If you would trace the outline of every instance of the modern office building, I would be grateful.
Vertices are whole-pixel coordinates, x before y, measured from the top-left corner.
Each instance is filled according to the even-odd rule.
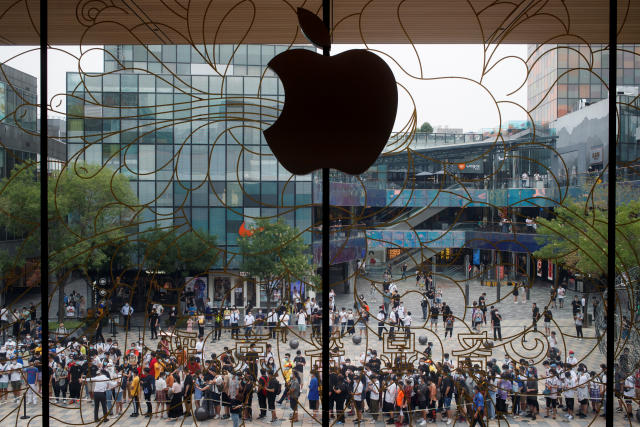
[[[215,267],[223,273],[211,272],[209,295],[229,295],[229,288],[247,280],[238,275],[239,260],[237,242],[242,224],[248,227],[255,218],[277,218],[302,231],[305,242],[311,245],[312,206],[312,176],[293,176],[279,165],[261,134],[276,118],[284,100],[283,88],[273,72],[266,68],[268,61],[288,47],[269,45],[221,45],[196,48],[188,45],[138,46],[115,46],[105,46],[104,73],[93,75],[67,74],[67,158],[107,165],[127,175],[138,198],[145,207],[140,219],[140,229],[189,223],[194,230],[215,235],[219,246],[226,253]],[[256,297],[254,289],[246,289],[255,307],[264,296]]]
[[[37,109],[37,81],[35,77],[6,65],[0,65],[0,178],[8,178],[16,165],[26,162],[35,162],[40,160],[40,138],[38,132]],[[29,285],[29,279],[34,274],[36,262],[27,262],[23,267],[10,271],[2,271],[2,278],[4,286],[0,291],[0,298],[4,297],[7,292],[21,292],[22,288]],[[10,257],[19,248],[23,238],[23,234],[14,232],[11,227],[0,227],[0,250],[5,251]],[[66,149],[64,143],[59,140],[49,138],[48,170],[59,166],[59,162],[65,158]],[[40,254],[34,253],[34,259]]]
[[[546,44],[544,45],[528,45],[528,52],[530,73],[527,80],[527,108],[531,113],[535,125],[547,125],[560,117],[577,110],[582,106],[594,103],[609,96],[605,86],[608,82],[609,53],[605,45],[596,44],[588,45],[560,45]],[[618,45],[617,58],[617,86],[640,86],[640,45],[623,45]]]

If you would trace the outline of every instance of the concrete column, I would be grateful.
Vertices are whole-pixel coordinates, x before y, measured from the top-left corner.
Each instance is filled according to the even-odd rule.
[[[533,279],[531,278],[531,274],[530,270],[531,266],[531,254],[527,252],[526,263],[527,284],[526,291],[526,297],[528,302],[530,299],[530,287],[533,283]]]
[[[501,282],[500,277],[500,265],[502,264],[501,255],[500,253],[497,253],[497,264],[496,271],[497,275],[496,296],[496,300],[499,301],[500,299]]]
[[[469,269],[470,262],[469,261],[469,254],[465,255],[465,262],[464,264],[466,281],[465,279],[465,305],[469,307],[469,282],[470,278]]]

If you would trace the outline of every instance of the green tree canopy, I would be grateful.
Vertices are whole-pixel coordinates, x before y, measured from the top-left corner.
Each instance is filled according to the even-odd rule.
[[[608,211],[606,207],[606,200],[599,191],[587,203],[569,199],[553,210],[553,219],[537,218],[539,236],[536,241],[544,246],[533,254],[536,258],[555,259],[574,271],[603,278],[607,272],[608,248],[607,244],[608,234]],[[617,272],[626,271],[639,263],[640,249],[640,200],[630,200],[618,205],[616,209],[616,249],[615,258]]]
[[[421,126],[419,130],[420,130],[420,132],[428,133],[429,134],[433,132],[433,128],[431,124],[428,122],[424,122]]]
[[[63,296],[65,282],[69,279],[68,273],[76,269],[87,272],[100,270],[110,262],[114,245],[128,244],[128,236],[124,230],[130,223],[138,203],[126,177],[106,167],[81,163],[73,163],[59,171],[51,174],[48,181],[49,245],[49,272],[58,278],[59,301],[58,316],[63,317]],[[22,265],[30,258],[39,258],[40,238],[40,184],[36,179],[37,163],[21,163],[12,172],[10,178],[0,180],[0,225],[26,237],[13,258],[12,268]]]
[[[240,237],[238,242],[242,258],[241,269],[245,271],[258,280],[260,285],[267,295],[267,305],[270,307],[273,291],[277,282],[289,283],[298,279],[312,284],[316,281],[315,268],[312,262],[312,257],[298,230],[283,222],[271,222],[266,219],[258,219],[254,227],[252,236]]]
[[[145,268],[162,273],[170,277],[176,282],[188,276],[196,276],[206,274],[216,263],[220,254],[220,250],[216,245],[216,240],[215,236],[201,234],[191,230],[185,232],[184,228],[167,230],[154,230],[146,232],[141,236],[141,246],[143,250]]]

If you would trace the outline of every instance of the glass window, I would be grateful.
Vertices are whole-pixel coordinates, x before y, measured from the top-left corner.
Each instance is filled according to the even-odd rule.
[[[134,74],[122,74],[121,77],[122,92],[138,92],[138,76]]]
[[[241,157],[240,159],[240,152],[241,148],[236,145],[227,145],[227,152],[226,175],[227,181],[235,181],[243,176]]]
[[[296,205],[302,205],[311,203],[311,182],[296,182]]]
[[[226,208],[211,208],[209,210],[210,234],[216,236],[216,244],[221,245],[225,245],[226,241]]]
[[[109,74],[103,76],[103,91],[116,92],[120,91],[120,74]]]
[[[142,45],[134,45],[133,48],[133,60],[136,61],[147,61],[147,51],[146,46]]]
[[[177,48],[177,62],[184,63],[190,63],[191,57],[191,46],[189,45],[178,45]]]
[[[260,79],[259,77],[246,77],[244,80],[244,94],[247,96],[257,95],[259,87]],[[258,102],[256,101],[250,101],[253,102]]]
[[[246,194],[244,196],[244,201],[243,206],[248,207],[260,207],[260,183],[254,182],[245,182],[243,188]]]
[[[277,176],[277,161],[275,157],[272,153],[269,147],[262,145],[261,148],[261,180],[266,181],[276,181],[278,177]]]
[[[179,207],[187,208],[191,205],[190,190],[190,182],[186,181],[178,182],[176,180],[173,184],[174,190],[174,206]]]
[[[207,122],[203,121],[194,121],[193,124],[192,144],[208,144],[208,129]]]
[[[266,77],[261,80],[262,81],[260,89],[262,95],[273,95],[277,94],[277,78]]]
[[[208,166],[208,146],[204,145],[195,145],[191,147],[192,151],[192,177],[193,181],[200,182],[205,180],[207,172]]]
[[[141,204],[145,205],[154,202],[155,198],[155,182],[150,181],[148,182],[139,182],[139,200]]]
[[[278,198],[278,205],[285,207],[289,207],[294,206],[295,184],[292,182],[289,183],[285,182],[278,182],[279,189]]]
[[[260,155],[244,150],[244,179],[250,181],[260,181]],[[251,146],[247,148],[259,151],[259,146]]]
[[[162,45],[162,58],[163,62],[176,62],[176,46],[174,45]]]
[[[223,181],[219,181],[213,182],[209,181],[209,188],[211,196],[209,202],[209,206],[225,206],[226,202],[226,183]]]
[[[212,146],[212,151],[211,160],[209,164],[209,174],[211,180],[225,180],[225,145],[216,145]]]
[[[173,147],[170,145],[157,145],[156,148],[157,164],[156,166],[158,170],[157,175],[157,179],[162,180],[168,180],[172,179],[173,171]]]
[[[208,234],[208,210],[205,208],[192,208],[192,226],[194,230],[199,231],[205,234]]]
[[[139,91],[142,92],[155,92],[155,76],[151,75],[140,75],[139,78]]]
[[[278,203],[278,196],[277,189],[278,191],[277,182],[262,182],[261,185],[262,190],[261,193],[261,201],[263,205],[275,207]]]
[[[156,193],[158,198],[157,203],[158,206],[173,206],[173,184],[171,181],[165,182],[167,181],[156,181]]]
[[[235,50],[233,61],[234,65],[247,65],[247,45],[238,45],[236,51]]]
[[[176,165],[178,180],[183,181],[187,181],[191,179],[191,146],[187,145],[174,145],[174,157]]]
[[[140,160],[139,163],[139,180],[151,180],[155,179],[155,145],[139,145]]]
[[[227,187],[226,198],[228,206],[242,206],[243,193],[238,182],[231,181],[227,181]]]
[[[230,76],[225,79],[226,85],[226,94],[234,94],[239,95],[243,94],[243,77],[236,77]]]
[[[87,92],[101,92],[102,90],[102,76],[100,75],[95,76],[93,75],[85,75],[84,80]]]
[[[183,122],[181,123],[176,123],[174,126],[174,142],[177,144],[187,144],[190,142],[191,126],[191,122]]]
[[[194,206],[208,206],[208,184],[205,182],[197,188],[192,191],[192,202]]]
[[[81,79],[79,73],[74,73],[68,72],[66,75],[66,86],[68,91],[74,91],[81,83]]]
[[[205,52],[204,50],[204,46],[202,45],[199,45],[195,46],[191,46],[191,58],[190,62],[194,64],[204,64],[205,62],[203,57]]]
[[[261,50],[262,48],[261,56],[262,54],[261,65],[266,66],[268,63],[274,56],[275,49],[273,45],[262,45]]]
[[[208,93],[208,76],[192,76],[192,85],[193,89],[192,92],[195,92]]]

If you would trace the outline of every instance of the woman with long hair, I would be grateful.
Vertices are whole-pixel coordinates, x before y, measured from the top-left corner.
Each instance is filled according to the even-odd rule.
[[[177,371],[175,371],[171,374],[173,377],[173,384],[170,390],[171,397],[169,403],[168,418],[172,419],[176,419],[184,415],[183,404],[183,388]]]

